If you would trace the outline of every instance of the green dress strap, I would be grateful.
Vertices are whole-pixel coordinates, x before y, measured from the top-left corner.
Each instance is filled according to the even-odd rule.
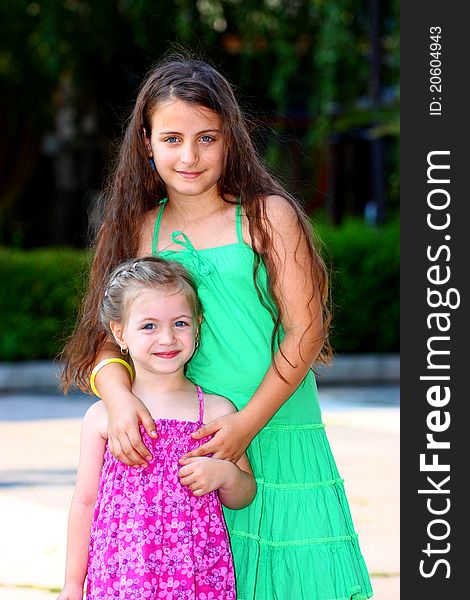
[[[164,209],[169,198],[164,198],[158,202],[160,206],[155,223],[153,235],[152,246],[152,256],[156,256],[158,254],[157,250],[158,244],[158,238],[161,221]],[[236,225],[237,239],[240,244],[244,244],[243,235],[242,237],[241,203],[239,198],[236,207]],[[174,232],[176,233],[181,235],[181,232]]]
[[[236,207],[236,226],[237,236],[239,243],[244,244],[242,233],[241,211],[241,202],[239,198]]]
[[[166,197],[158,202],[160,206],[155,223],[152,244],[152,256],[157,256],[158,237],[160,226],[162,216],[164,208],[168,199]]]

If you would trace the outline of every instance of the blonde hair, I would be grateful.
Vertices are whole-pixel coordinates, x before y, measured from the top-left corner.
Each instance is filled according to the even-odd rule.
[[[99,313],[101,324],[107,333],[111,333],[109,322],[125,323],[128,309],[131,303],[143,289],[155,289],[175,293],[183,293],[188,301],[194,319],[198,321],[202,314],[202,306],[198,296],[195,283],[188,271],[180,264],[175,261],[166,260],[150,256],[126,261],[114,269],[109,276],[107,282],[101,303]]]

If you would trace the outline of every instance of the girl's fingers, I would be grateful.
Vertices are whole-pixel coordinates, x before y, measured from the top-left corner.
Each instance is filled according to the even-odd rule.
[[[145,411],[138,415],[142,424],[148,435],[154,438],[158,438],[157,433],[155,427],[155,423],[149,412]]]
[[[234,457],[223,450],[217,450],[212,454],[212,458],[224,460],[228,460],[232,462],[236,462],[236,460],[234,460]]]
[[[148,461],[152,459],[152,455],[144,444],[141,437],[139,429],[133,429],[128,432],[128,437],[130,445],[129,451],[133,457],[137,454],[139,465],[143,461]]]
[[[181,477],[185,477],[195,474],[196,468],[192,463],[198,462],[204,459],[200,457],[195,457],[187,459],[179,459],[180,464],[186,465],[180,468],[177,474]]]
[[[206,493],[204,489],[204,488],[201,487],[201,482],[195,481],[197,482],[194,482],[188,486],[191,491],[196,495],[201,495],[205,493]],[[201,493],[196,493],[196,492],[200,492]]]
[[[146,467],[148,466],[145,459],[139,453],[135,451],[133,446],[128,436],[125,435],[118,439],[122,450],[122,456],[115,455],[120,461],[130,466],[141,466]],[[148,452],[143,454],[148,456]]]
[[[182,476],[184,477],[190,475],[193,471],[193,469],[190,464],[186,464],[186,466],[183,466],[181,469],[180,468],[178,473],[180,477]]]
[[[207,442],[194,450],[182,456],[181,459],[185,459],[189,458],[205,456],[214,452],[216,448],[216,446],[211,439],[211,441]]]
[[[113,456],[117,457],[114,447],[113,439],[108,433],[108,438],[107,443],[108,441],[108,446],[109,450]]]
[[[196,478],[190,475],[193,475],[191,474],[185,477],[180,477],[180,482],[181,484],[186,486],[190,486],[196,482]]]
[[[179,463],[181,464],[188,465],[196,461],[202,460],[201,459],[201,457],[190,457],[186,455],[184,455],[179,459]]]
[[[123,449],[119,438],[115,437],[110,439],[109,437],[108,442],[110,450],[115,457],[116,458],[123,463],[129,466],[133,466],[134,464],[128,457]]]
[[[195,439],[201,439],[217,432],[220,428],[217,421],[212,422],[203,426],[196,431],[190,435]]]

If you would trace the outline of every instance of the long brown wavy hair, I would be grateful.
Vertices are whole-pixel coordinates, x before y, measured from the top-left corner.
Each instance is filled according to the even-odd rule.
[[[279,343],[284,309],[275,292],[278,279],[272,237],[272,228],[266,216],[266,198],[271,195],[283,196],[295,210],[299,225],[307,241],[312,267],[311,275],[320,299],[323,323],[323,345],[316,362],[330,363],[332,352],[328,337],[328,330],[331,317],[327,269],[320,255],[308,217],[295,200],[269,172],[255,149],[247,124],[228,81],[214,68],[205,62],[178,53],[166,57],[149,71],[140,88],[120,146],[116,162],[109,176],[103,195],[104,201],[101,220],[94,245],[94,257],[91,267],[88,289],[82,303],[75,330],[67,342],[61,355],[64,365],[61,379],[66,393],[72,384],[88,392],[90,372],[106,339],[106,333],[99,323],[99,308],[107,275],[120,263],[135,256],[138,252],[139,236],[146,213],[155,207],[158,201],[167,196],[166,186],[156,171],[151,169],[144,139],[144,130],[149,138],[151,133],[151,117],[159,104],[170,99],[177,99],[192,105],[205,107],[217,113],[220,119],[225,148],[224,163],[217,190],[224,201],[234,203],[233,198],[239,198],[249,224],[249,232],[255,257],[253,277],[260,301],[271,313],[274,325],[271,343],[272,355]],[[274,301],[274,305],[261,292],[257,282],[261,260],[267,269],[269,291]],[[315,291],[309,301],[314,302]]]

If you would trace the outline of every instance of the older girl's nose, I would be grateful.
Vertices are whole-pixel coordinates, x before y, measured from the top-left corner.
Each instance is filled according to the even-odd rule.
[[[191,142],[187,142],[183,144],[181,151],[181,162],[186,165],[191,166],[195,165],[198,161],[199,157],[198,158],[197,147]]]

